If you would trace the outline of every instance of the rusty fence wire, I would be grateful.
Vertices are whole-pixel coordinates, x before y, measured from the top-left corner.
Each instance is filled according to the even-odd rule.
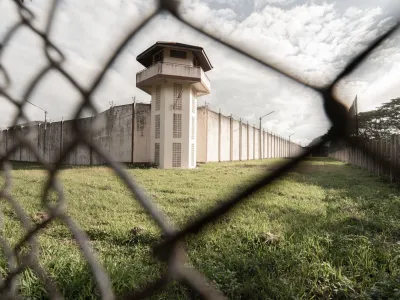
[[[334,80],[326,86],[320,87],[309,84],[303,77],[292,75],[287,71],[269,62],[262,60],[232,44],[221,41],[211,34],[203,31],[195,25],[183,19],[179,12],[179,0],[160,0],[154,13],[144,19],[119,42],[95,77],[89,88],[85,88],[66,71],[62,65],[64,58],[63,52],[49,38],[58,1],[53,1],[48,13],[45,31],[38,30],[33,24],[35,15],[24,5],[24,1],[8,0],[14,2],[19,14],[19,21],[6,34],[0,44],[0,95],[17,108],[19,112],[13,121],[12,127],[20,121],[29,121],[23,110],[35,88],[48,73],[56,71],[80,93],[82,100],[74,114],[76,136],[70,146],[64,149],[57,163],[49,164],[43,158],[35,145],[31,143],[21,135],[16,136],[18,141],[0,157],[0,164],[5,183],[0,192],[0,198],[13,208],[19,220],[26,230],[25,234],[13,248],[4,237],[0,235],[0,244],[8,265],[7,274],[0,276],[0,299],[18,299],[18,275],[28,268],[34,271],[42,282],[51,299],[59,299],[63,298],[56,284],[38,262],[38,246],[37,236],[39,232],[56,220],[62,222],[68,227],[85,258],[89,266],[101,299],[115,299],[109,276],[96,258],[85,233],[79,229],[78,224],[65,213],[65,197],[56,176],[60,170],[62,162],[71,150],[79,144],[87,145],[108,164],[122,180],[131,192],[133,197],[137,200],[162,230],[164,238],[153,247],[153,254],[168,265],[166,273],[155,282],[150,282],[143,290],[127,292],[126,298],[141,299],[150,296],[173,280],[180,280],[202,297],[208,299],[223,299],[224,297],[200,272],[186,264],[186,254],[182,245],[185,238],[202,230],[206,226],[227,213],[234,207],[284,174],[329,141],[344,140],[367,156],[373,156],[383,169],[389,169],[389,164],[380,154],[356,140],[349,137],[348,130],[349,119],[346,107],[340,102],[335,89],[339,81],[358,67],[372,51],[396,31],[398,27],[397,20],[395,25],[350,62]],[[93,104],[92,96],[102,83],[107,71],[138,31],[150,21],[154,16],[166,10],[179,21],[230,48],[285,76],[318,92],[323,98],[325,111],[333,125],[323,140],[276,170],[261,177],[242,191],[226,199],[204,214],[192,218],[182,230],[176,230],[151,199],[132,177],[127,174],[122,165],[113,161],[110,156],[92,142],[78,125],[77,121],[83,110],[90,109],[97,112]],[[42,204],[49,212],[49,217],[41,223],[33,225],[29,217],[17,200],[10,193],[12,183],[10,158],[20,146],[31,150],[38,161],[48,172],[42,200]],[[43,52],[47,60],[47,65],[36,73],[31,80],[21,99],[15,99],[6,91],[12,83],[2,60],[2,55],[8,43],[21,28],[28,29],[43,41]],[[50,194],[56,192],[59,201],[50,201]],[[399,172],[399,164],[391,167]]]

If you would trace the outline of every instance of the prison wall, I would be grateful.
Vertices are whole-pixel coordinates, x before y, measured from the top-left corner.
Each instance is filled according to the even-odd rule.
[[[362,149],[353,147],[345,142],[340,142],[332,143],[328,151],[328,156],[353,165],[366,170],[374,174],[388,178],[392,182],[400,182],[400,172],[395,168],[400,162],[400,135],[393,135],[385,139],[374,139],[365,143],[364,147],[376,155],[371,155]],[[382,160],[388,165],[387,169],[383,167]]]
[[[219,138],[220,134],[219,129],[220,131],[219,124],[219,114],[213,111],[209,110],[207,114],[207,130],[206,135],[207,143],[206,141],[207,147],[207,162],[215,162],[219,161]]]
[[[232,115],[227,116],[212,110],[206,106],[198,107],[198,115],[197,162],[240,161],[271,158],[287,158],[297,156],[301,154],[304,149],[300,146],[287,139],[250,124],[241,120],[233,119]]]
[[[106,155],[111,161],[126,163],[151,163],[151,104],[136,103],[113,107],[93,117],[55,122],[43,123],[27,126],[16,126],[0,131],[0,155],[15,148],[9,156],[12,161],[37,162],[38,158],[32,150],[34,146],[39,156],[47,162],[55,163],[63,156],[62,163],[69,165],[98,165],[107,163],[107,159],[102,154]],[[205,105],[197,109],[197,162],[208,162],[241,161],[259,159],[293,157],[301,153],[302,147],[272,133],[245,122],[212,110]],[[96,147],[94,148],[80,141],[83,137]],[[29,144],[21,146],[18,136],[22,137]]]

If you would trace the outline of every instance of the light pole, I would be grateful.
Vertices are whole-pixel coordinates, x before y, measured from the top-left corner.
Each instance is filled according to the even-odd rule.
[[[272,111],[267,114],[259,118],[260,133],[259,142],[259,158],[262,159],[262,126],[261,121],[262,123],[262,118],[263,118],[275,112],[276,111]]]
[[[43,111],[44,111],[45,115],[45,128],[46,130],[47,118],[47,114],[48,112],[40,107],[32,103],[27,100],[25,101],[27,102]]]
[[[291,157],[291,146],[290,137],[295,134],[293,133],[289,135],[289,157]]]

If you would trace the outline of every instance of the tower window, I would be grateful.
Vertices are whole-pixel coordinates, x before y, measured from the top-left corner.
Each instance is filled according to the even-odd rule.
[[[159,85],[157,85],[156,88],[155,110],[158,111],[160,110],[161,94],[161,86]]]
[[[181,167],[181,143],[173,143],[172,156],[172,167]]]
[[[181,138],[182,134],[182,114],[175,114],[174,112],[173,117],[173,138]]]
[[[193,95],[192,100],[192,113],[196,113],[196,99]]]
[[[158,114],[159,115],[155,115],[155,138],[160,138],[160,115]]]
[[[196,118],[194,117],[192,117],[192,138],[194,141],[195,137],[195,133],[196,123],[195,125],[196,121]]]
[[[173,50],[171,48],[170,52],[170,56],[175,58],[186,59],[187,57],[187,53],[185,51]]]
[[[159,166],[157,165],[159,165],[160,153],[160,143],[155,143],[154,161],[155,165]]]
[[[182,110],[182,101],[183,85],[181,84],[174,83],[174,97],[173,102],[174,110]]]
[[[192,161],[190,162],[192,162],[192,166],[196,166],[195,153],[195,145],[193,144],[191,144],[191,157]]]

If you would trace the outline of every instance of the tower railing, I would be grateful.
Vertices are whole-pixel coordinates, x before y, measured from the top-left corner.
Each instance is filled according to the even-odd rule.
[[[210,86],[210,81],[206,74],[201,67],[194,66],[183,64],[172,63],[166,62],[157,62],[157,63],[141,71],[136,74],[136,82],[139,83],[152,77],[158,75],[178,76],[181,77],[196,78],[206,85],[209,90]]]

